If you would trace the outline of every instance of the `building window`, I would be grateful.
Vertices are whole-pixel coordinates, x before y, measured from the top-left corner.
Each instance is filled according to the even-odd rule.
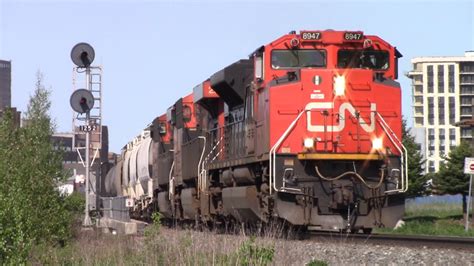
[[[418,117],[416,118],[415,119],[415,123],[416,125],[420,125],[420,127],[423,123],[423,118]]]
[[[434,98],[432,97],[428,97],[428,123],[429,125],[433,125],[434,123]]]
[[[418,63],[415,63],[413,66],[415,71],[421,71],[422,69],[421,68],[422,64]]]
[[[446,140],[445,129],[441,128],[440,130],[439,128],[439,133],[440,149],[440,156],[443,155],[444,155],[445,151],[445,144]]]
[[[428,160],[428,169],[429,173],[434,173],[435,171],[434,161],[430,160],[429,162]]]
[[[471,97],[469,96],[465,96],[461,97],[461,104],[467,105],[471,105],[472,103]]]
[[[434,130],[433,128],[429,128],[428,131],[428,139],[433,140],[435,136]]]
[[[424,82],[423,81],[423,76],[418,75],[414,75],[416,76],[413,76],[413,82],[417,84],[420,83]]]
[[[456,135],[456,129],[454,128],[450,128],[449,131],[450,139],[455,139]]]
[[[448,68],[448,81],[449,91],[450,93],[454,93],[455,92],[454,87],[454,72],[455,66],[453,65],[449,65]]]
[[[472,108],[470,107],[463,107],[465,106],[461,107],[461,115],[471,115],[472,113]]]
[[[440,126],[445,124],[445,102],[444,97],[439,97],[438,100],[438,116]]]
[[[440,65],[438,67],[438,93],[444,93],[444,66]]]
[[[423,107],[415,107],[415,114],[419,115],[423,115]]]
[[[470,75],[463,75],[465,76],[461,76],[461,83],[467,83],[469,84],[474,83],[474,76]]]
[[[415,85],[414,88],[415,93],[419,94],[423,93],[423,87],[419,85]]]
[[[461,128],[461,138],[468,138],[472,137],[471,129],[469,128]]]
[[[464,72],[474,72],[474,62],[465,62],[467,63],[462,63],[461,67],[461,71]]]
[[[450,150],[454,149],[456,145],[456,129],[454,128],[450,128],[449,131],[449,136]]]
[[[445,158],[446,154],[445,146],[441,146],[439,149],[439,157],[443,158],[444,156]]]
[[[417,96],[413,97],[415,98],[415,104],[421,104],[422,106],[423,102],[423,97],[421,96]]]
[[[462,86],[461,87],[461,94],[473,94],[474,90],[474,86],[470,85],[466,86],[466,85]]]
[[[428,79],[427,81],[428,93],[433,93],[433,67],[434,66],[430,65],[427,68],[427,73]]]
[[[449,124],[453,125],[455,122],[455,98],[453,97],[449,97]]]

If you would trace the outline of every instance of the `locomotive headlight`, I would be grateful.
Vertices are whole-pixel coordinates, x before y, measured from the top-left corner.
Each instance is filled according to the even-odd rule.
[[[305,148],[308,149],[313,149],[314,147],[314,139],[312,138],[305,138],[303,142]]]
[[[334,90],[335,96],[344,96],[345,92],[345,77],[343,76],[335,76],[334,79]]]
[[[381,150],[383,146],[383,143],[382,138],[376,138],[372,140],[372,145],[373,149],[377,150]]]

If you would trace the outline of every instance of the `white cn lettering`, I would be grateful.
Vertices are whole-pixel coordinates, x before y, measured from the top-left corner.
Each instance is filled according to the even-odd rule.
[[[312,122],[311,117],[311,111],[316,110],[323,110],[334,109],[334,106],[332,102],[313,102],[307,104],[305,108],[307,112],[307,130],[311,132],[324,132],[325,130],[324,123],[323,125]],[[343,130],[345,126],[346,116],[346,111],[348,111],[352,116],[356,117],[356,111],[354,107],[349,103],[342,103],[339,108],[339,125],[330,125],[326,126],[326,132],[339,132]],[[370,117],[370,124],[366,123],[360,116],[358,121],[363,130],[369,133],[375,131],[375,118],[376,104],[372,103],[370,107],[371,112]]]

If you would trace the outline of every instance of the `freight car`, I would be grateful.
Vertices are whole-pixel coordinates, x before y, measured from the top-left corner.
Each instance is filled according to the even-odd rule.
[[[166,218],[178,221],[191,221],[203,224],[233,221],[249,224],[266,223],[275,220],[282,220],[292,225],[324,229],[361,230],[367,232],[376,227],[394,227],[404,213],[404,193],[408,186],[406,151],[401,142],[402,121],[401,108],[401,89],[397,79],[399,53],[396,48],[377,36],[367,35],[360,31],[323,31],[291,32],[255,50],[249,57],[238,61],[217,72],[195,87],[192,93],[176,101],[166,112],[159,116],[137,137],[123,148],[121,159],[107,176],[106,186],[111,195],[125,195],[134,200],[131,214],[143,218],[158,210]]]

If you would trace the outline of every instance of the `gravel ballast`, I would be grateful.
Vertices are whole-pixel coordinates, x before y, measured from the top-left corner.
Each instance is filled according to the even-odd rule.
[[[324,261],[331,265],[351,264],[380,265],[474,265],[474,255],[471,250],[460,250],[436,248],[429,248],[425,246],[416,247],[396,246],[355,242],[342,236],[330,239],[308,240],[289,240],[261,237],[255,239],[256,245],[275,249],[272,265],[305,265],[312,261]],[[165,239],[178,245],[183,241],[191,244],[186,248],[194,249],[190,252],[211,252],[215,254],[228,254],[237,250],[249,237],[244,235],[218,234],[211,232],[201,232],[189,230],[181,230],[162,228],[160,235]]]

